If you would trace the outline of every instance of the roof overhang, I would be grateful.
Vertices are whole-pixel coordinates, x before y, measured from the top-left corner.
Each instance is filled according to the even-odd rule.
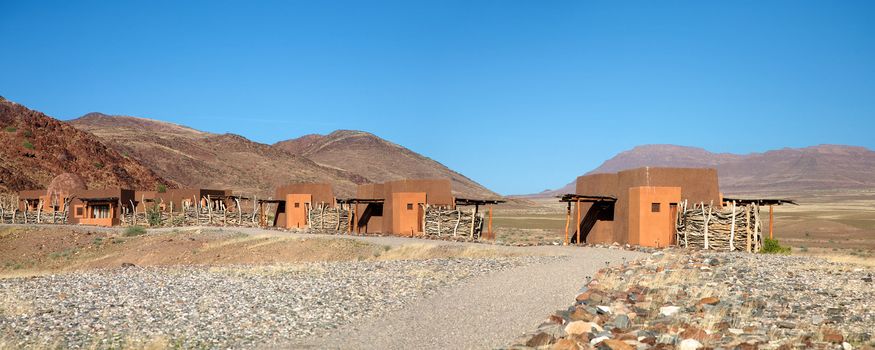
[[[459,198],[455,198],[455,204],[463,206],[478,205],[494,205],[503,203],[507,202],[505,200],[489,199],[479,199]]]
[[[779,199],[757,198],[742,198],[724,197],[723,200],[724,203],[728,203],[735,202],[741,204],[746,204],[769,205],[781,205],[786,204],[799,205],[794,200],[788,199]]]
[[[616,202],[617,198],[612,196],[583,195],[579,194],[566,194],[556,197],[562,202]]]

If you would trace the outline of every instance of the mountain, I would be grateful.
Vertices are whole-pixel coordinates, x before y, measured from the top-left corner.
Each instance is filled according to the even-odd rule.
[[[724,153],[713,153],[700,148],[671,145],[644,145],[620,153],[587,174],[607,173],[646,166],[659,167],[712,167],[717,168],[721,188],[724,193],[766,193],[783,192],[787,193],[831,189],[862,189],[875,187],[875,152],[863,147],[836,145],[821,145],[802,148],[790,148],[743,155]],[[574,192],[574,182],[557,190],[529,196],[546,196]]]
[[[69,124],[0,97],[0,160],[0,192],[45,188],[54,177],[62,173],[71,173],[78,174],[90,188],[103,188],[120,187],[136,189],[154,189],[159,184],[168,182],[135,159],[123,155],[101,142],[101,140],[90,133],[79,130]]]
[[[213,134],[166,122],[136,117],[107,115],[99,113],[90,113],[70,122],[73,126],[96,135],[116,150],[139,160],[179,186],[222,189],[230,189],[243,193],[263,196],[272,195],[275,186],[290,182],[328,182],[334,184],[338,195],[345,196],[353,194],[356,184],[367,182],[365,178],[352,173],[320,165],[308,159],[271,146],[251,141],[242,136],[233,134]]]
[[[457,196],[475,198],[496,198],[500,196],[461,174],[450,169],[436,161],[366,132],[345,130],[339,130],[327,135],[308,135],[300,138],[278,142],[273,146],[312,160],[321,165],[361,175],[371,182],[380,182],[410,178],[447,178],[451,180]]]

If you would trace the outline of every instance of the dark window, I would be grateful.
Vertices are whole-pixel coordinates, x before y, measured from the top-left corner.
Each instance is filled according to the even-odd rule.
[[[413,210],[413,205],[412,203],[408,203],[407,206],[407,210]]]
[[[75,208],[75,216],[80,217],[84,216],[84,208],[80,206]]]
[[[657,213],[655,212],[660,212],[660,203],[652,203],[651,207],[651,211]]]
[[[299,208],[300,207],[300,203],[298,202],[297,201],[294,205],[295,208]]]

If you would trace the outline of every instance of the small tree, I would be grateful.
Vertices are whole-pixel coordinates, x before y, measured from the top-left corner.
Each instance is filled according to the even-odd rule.
[[[25,140],[22,145],[24,148],[32,150],[36,147],[28,140]]]
[[[157,204],[153,204],[151,207],[147,208],[146,218],[149,225],[153,227],[161,225],[161,210]]]
[[[159,182],[156,187],[156,191],[159,193],[165,193],[167,190],[167,186],[164,184],[160,184]]]
[[[761,253],[772,254],[782,254],[786,255],[791,253],[791,247],[786,247],[780,245],[778,240],[766,238],[763,241],[763,245],[760,251]]]

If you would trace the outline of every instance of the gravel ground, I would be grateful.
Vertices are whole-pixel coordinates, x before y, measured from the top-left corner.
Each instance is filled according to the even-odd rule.
[[[543,316],[554,310],[566,307],[568,298],[573,297],[585,283],[585,276],[594,276],[598,269],[610,264],[620,264],[646,255],[641,253],[612,248],[561,247],[543,246],[516,249],[536,254],[554,254],[562,257],[541,260],[537,263],[476,277],[443,289],[429,296],[415,300],[411,304],[380,317],[369,318],[307,341],[294,343],[288,347],[312,349],[487,349],[499,347],[538,325]]]
[[[513,343],[513,349],[697,349],[702,348],[725,349],[872,349],[875,344],[875,269],[805,257],[735,253],[705,253],[673,249],[627,264],[602,270],[573,301],[571,307],[553,314],[533,332]]]
[[[316,336],[363,318],[378,318],[460,280],[526,265],[555,261],[556,257],[526,257],[516,258],[403,260],[399,261],[314,263],[298,265],[148,268],[132,267],[64,274],[0,280],[0,339],[0,347],[117,348],[121,346],[141,346],[153,344],[185,347],[234,348],[288,344],[301,338]]]

